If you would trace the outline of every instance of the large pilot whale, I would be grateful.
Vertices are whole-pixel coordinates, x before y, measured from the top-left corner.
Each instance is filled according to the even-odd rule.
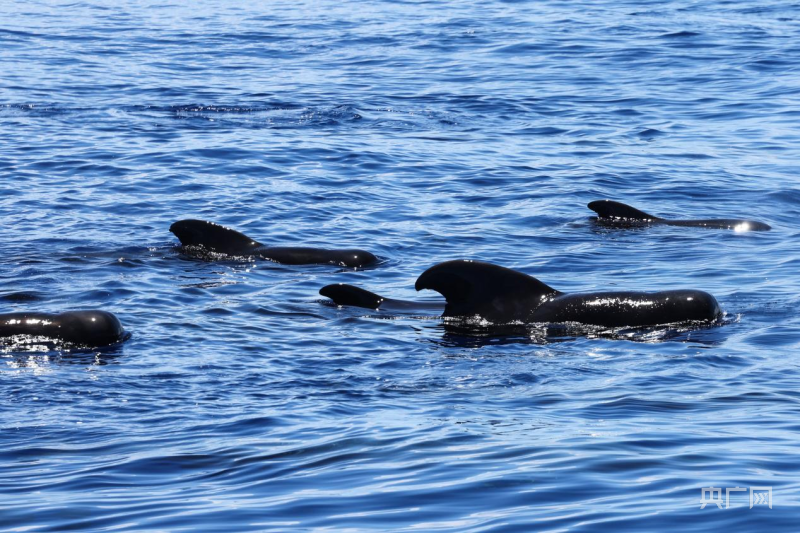
[[[304,247],[268,247],[239,232],[212,222],[190,219],[174,222],[169,229],[180,241],[183,246],[199,246],[209,251],[230,256],[250,256],[259,257],[280,263],[293,265],[312,264],[332,264],[354,268],[366,266],[376,262],[377,258],[372,253],[358,249],[328,249]]]
[[[94,310],[64,312],[59,314],[18,312],[16,313],[0,314],[0,339],[20,344],[29,344],[39,342],[62,342],[72,346],[92,348],[116,344],[126,339],[126,333],[117,317],[109,312]]]
[[[489,263],[470,260],[454,260],[435,265],[421,274],[415,284],[416,290],[431,289],[445,296],[446,304],[438,306],[444,317],[479,317],[493,324],[525,323],[574,323],[606,327],[636,327],[695,322],[712,323],[722,314],[714,296],[699,290],[673,290],[654,292],[615,291],[588,293],[565,294],[524,273]],[[332,299],[338,305],[350,305],[375,309],[401,310],[418,308],[419,303],[388,299],[356,287],[340,284],[323,287],[319,293]],[[432,309],[435,304],[426,304]]]
[[[626,204],[610,200],[597,200],[589,203],[588,208],[598,213],[598,222],[606,225],[631,226],[637,226],[655,224],[662,225],[692,227],[699,227],[715,229],[731,229],[735,231],[763,231],[770,230],[771,226],[762,222],[740,219],[709,219],[675,220],[661,218],[651,215]]]

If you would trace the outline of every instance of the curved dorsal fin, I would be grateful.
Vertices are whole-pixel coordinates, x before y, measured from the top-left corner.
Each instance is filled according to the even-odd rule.
[[[371,309],[378,309],[385,299],[379,295],[358,287],[347,284],[339,283],[328,285],[320,289],[319,294],[329,298],[337,305],[342,306],[346,305]]]
[[[208,250],[229,255],[246,255],[251,254],[262,245],[253,239],[237,231],[215,223],[201,220],[185,219],[172,224],[170,230],[180,240],[182,245],[187,246],[191,245],[202,246]]]
[[[638,220],[658,220],[659,218],[644,212],[626,204],[610,200],[599,200],[588,203],[588,208],[596,212],[602,218],[612,218]]]
[[[514,321],[525,321],[533,310],[550,297],[561,293],[536,279],[520,272],[489,263],[469,260],[456,260],[438,264],[426,270],[417,280],[415,284],[416,290],[429,289],[437,291],[444,296],[447,302],[443,316],[478,316],[495,323],[504,323]]]

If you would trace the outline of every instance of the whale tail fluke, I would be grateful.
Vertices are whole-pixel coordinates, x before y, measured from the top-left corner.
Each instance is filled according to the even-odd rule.
[[[230,255],[247,255],[249,250],[255,250],[263,245],[239,232],[212,222],[190,219],[177,221],[171,225],[170,230],[180,241],[183,246],[201,246],[206,249],[213,252]]]
[[[371,292],[349,284],[338,283],[325,286],[319,291],[320,295],[330,298],[337,306],[352,306],[373,309],[378,309],[386,299],[377,294]]]
[[[417,280],[415,284],[416,290],[429,289],[436,291],[443,295],[447,301],[443,316],[478,316],[491,322],[498,323],[517,321],[526,321],[532,310],[551,297],[556,296],[559,292],[536,279],[523,273],[489,263],[469,260],[456,260],[438,264],[426,270]]]
[[[650,220],[658,220],[659,218],[644,212],[626,204],[610,200],[597,200],[589,203],[588,208],[596,212],[600,218],[618,219],[639,220],[645,221]]]

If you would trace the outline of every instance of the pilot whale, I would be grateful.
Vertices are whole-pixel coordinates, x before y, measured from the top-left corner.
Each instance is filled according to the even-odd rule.
[[[42,341],[61,342],[74,346],[92,348],[116,344],[126,339],[126,333],[117,317],[109,312],[94,310],[64,312],[59,314],[21,312],[4,314],[0,314],[0,339],[11,339],[16,343],[28,344]]]
[[[447,303],[438,305],[443,317],[479,317],[493,324],[526,323],[574,323],[606,327],[637,327],[694,322],[712,323],[722,314],[714,296],[699,290],[673,290],[654,292],[617,291],[565,294],[524,273],[489,263],[470,260],[454,260],[435,265],[421,274],[415,284],[416,290],[430,289],[443,294]],[[328,285],[319,291],[339,305],[351,305],[376,309],[414,308],[415,303],[384,298],[374,293],[348,285]]]
[[[320,295],[327,297],[340,306],[349,306],[394,312],[435,312],[439,314],[443,312],[445,307],[445,302],[424,302],[401,300],[386,298],[370,291],[348,284],[339,283],[326,286],[319,290]]]
[[[333,264],[353,268],[366,266],[374,263],[378,260],[372,253],[358,249],[328,249],[304,247],[268,247],[239,232],[212,222],[191,219],[187,219],[172,223],[170,230],[180,241],[183,246],[199,246],[209,251],[230,256],[251,256],[264,258],[278,263],[294,265],[313,264]]]
[[[606,225],[635,226],[656,224],[674,226],[697,227],[716,229],[731,229],[737,231],[763,231],[770,230],[771,226],[762,222],[739,219],[707,219],[685,220],[675,220],[660,218],[646,213],[626,204],[610,200],[600,200],[589,202],[588,208],[598,213],[598,222]]]

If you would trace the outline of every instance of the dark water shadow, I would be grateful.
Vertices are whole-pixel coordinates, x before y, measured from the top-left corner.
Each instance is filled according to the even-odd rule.
[[[33,291],[18,291],[0,295],[0,300],[7,302],[16,303],[36,302],[45,300],[45,296],[40,293]]]
[[[546,345],[575,341],[582,338],[631,341],[637,343],[653,344],[666,342],[691,343],[708,347],[720,345],[728,338],[723,326],[731,320],[720,320],[709,323],[693,323],[671,324],[647,327],[623,328],[610,328],[578,324],[523,324],[497,325],[475,324],[467,320],[455,321],[447,320],[432,327],[441,331],[441,337],[432,337],[427,340],[443,347],[471,348],[515,344]]]

